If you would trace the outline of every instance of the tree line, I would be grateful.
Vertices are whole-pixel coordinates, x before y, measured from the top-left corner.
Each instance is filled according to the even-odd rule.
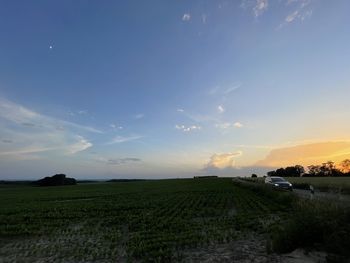
[[[307,169],[300,165],[291,166],[267,172],[268,176],[291,177],[326,177],[330,176],[337,177],[346,176],[350,176],[350,159],[346,159],[341,162],[337,165],[332,161],[328,161],[319,165],[311,165],[307,166]]]

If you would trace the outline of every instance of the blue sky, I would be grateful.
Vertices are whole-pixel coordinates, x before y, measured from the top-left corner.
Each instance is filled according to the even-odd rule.
[[[2,1],[0,11],[0,179],[32,179],[60,172],[79,178],[153,178],[186,177],[200,174],[249,175],[253,172],[262,173],[275,167],[298,163],[307,164],[332,158],[336,160],[350,156],[349,135],[350,130],[348,102],[350,93],[350,32],[349,1],[301,0],[234,0],[226,1]],[[305,151],[311,147],[316,151]]]

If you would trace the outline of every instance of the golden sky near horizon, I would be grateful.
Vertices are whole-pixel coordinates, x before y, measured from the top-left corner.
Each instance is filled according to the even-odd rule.
[[[306,144],[302,145],[298,145],[290,147],[280,148],[271,150],[269,154],[265,158],[261,160],[256,163],[257,166],[282,167],[299,164],[305,166],[316,164],[320,164],[327,161],[332,161],[337,164],[342,161],[350,158],[350,141],[336,141],[334,142],[323,142]]]

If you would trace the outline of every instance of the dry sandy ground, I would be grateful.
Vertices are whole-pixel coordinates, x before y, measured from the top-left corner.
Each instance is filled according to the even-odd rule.
[[[259,262],[268,263],[309,263],[322,263],[327,262],[326,258],[327,254],[323,252],[310,252],[307,254],[302,250],[296,250],[291,253],[282,255],[272,254],[268,254],[266,251],[266,241],[260,237],[251,237],[247,239],[234,241],[228,244],[213,247],[200,250],[197,249],[186,251],[184,255],[184,262],[207,262],[205,263],[214,262],[237,262],[248,263],[252,262],[261,263]]]

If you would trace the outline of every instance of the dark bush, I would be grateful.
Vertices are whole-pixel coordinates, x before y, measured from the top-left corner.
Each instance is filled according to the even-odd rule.
[[[66,178],[66,175],[64,174],[57,174],[55,175],[50,177],[46,177],[35,182],[34,183],[35,185],[42,186],[55,186],[72,185],[76,185],[76,180],[73,178]]]
[[[283,253],[290,252],[297,248],[315,249],[325,250],[330,253],[334,253],[346,257],[350,256],[350,213],[349,209],[343,207],[339,207],[334,204],[305,200],[295,203],[291,217],[285,224],[282,224],[275,228],[271,237],[272,245],[272,249],[277,252]]]

